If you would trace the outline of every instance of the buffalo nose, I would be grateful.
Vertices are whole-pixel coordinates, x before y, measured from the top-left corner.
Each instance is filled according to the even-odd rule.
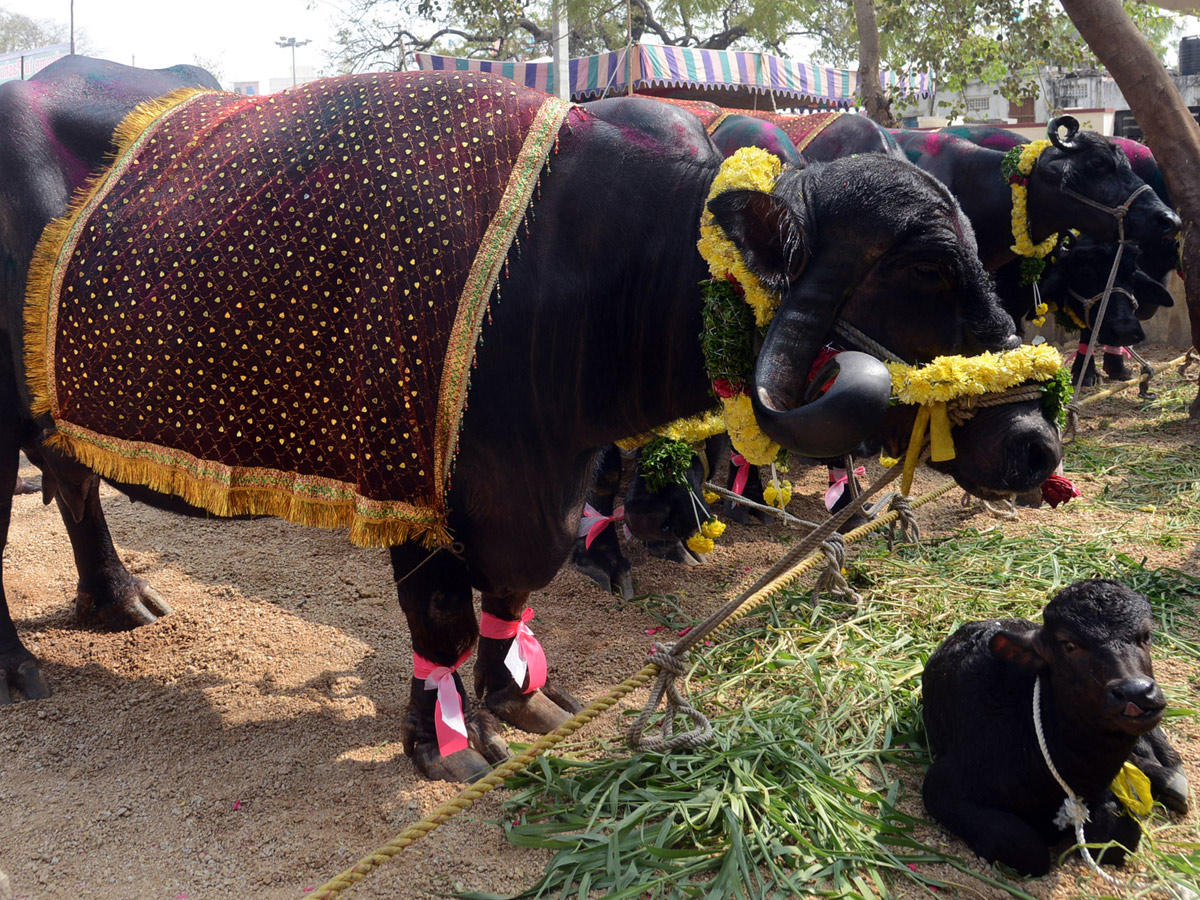
[[[1109,692],[1114,704],[1123,708],[1126,715],[1140,715],[1145,712],[1161,709],[1165,704],[1164,695],[1154,679],[1143,677],[1123,679],[1110,687]]]
[[[1183,226],[1180,218],[1173,210],[1167,209],[1159,214],[1158,223],[1161,228],[1160,236],[1164,238],[1172,237],[1178,234]]]
[[[1022,341],[1021,336],[1013,334],[1005,338],[1001,349],[1006,350],[1011,350],[1016,349],[1021,345]]]

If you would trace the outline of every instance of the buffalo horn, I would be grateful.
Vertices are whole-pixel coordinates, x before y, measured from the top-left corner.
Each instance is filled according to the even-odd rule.
[[[1079,150],[1081,146],[1076,139],[1080,128],[1078,120],[1074,117],[1069,115],[1062,115],[1051,120],[1047,127],[1047,134],[1054,146],[1061,150],[1068,152]],[[1067,133],[1065,139],[1058,134],[1061,128],[1066,128]]]
[[[886,367],[874,357],[855,351],[842,352],[831,359],[812,382],[821,386],[837,371],[837,378],[827,392],[806,404],[809,368],[825,338],[831,322],[814,311],[817,304],[804,304],[799,309],[781,310],[770,326],[757,360],[751,398],[757,422],[769,439],[801,455],[814,458],[837,457],[850,452],[878,430],[891,398],[891,377]]]

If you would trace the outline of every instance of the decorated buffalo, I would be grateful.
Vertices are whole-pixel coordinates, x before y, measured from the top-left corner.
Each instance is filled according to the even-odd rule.
[[[1124,219],[1124,238],[1137,242],[1173,239],[1181,225],[1178,217],[1131,168],[1126,154],[1095,132],[1081,131],[1074,117],[1060,116],[1048,125],[1050,145],[1033,147],[1019,171],[1003,172],[1004,151],[941,132],[893,131],[894,136],[911,161],[943,182],[955,194],[975,228],[981,260],[990,272],[1015,258],[1014,237],[1021,256],[1029,256],[1052,235],[1073,228],[1098,239],[1114,241],[1119,237],[1118,221]],[[1013,233],[1011,180],[1020,180],[1028,219],[1020,236]]]
[[[844,453],[871,435],[903,447],[916,409],[889,409],[890,376],[864,354],[843,354],[819,376],[824,395],[805,390],[810,368],[838,314],[888,336],[894,351],[911,360],[1013,347],[1018,339],[989,289],[959,206],[937,182],[901,160],[861,156],[771,178],[770,189],[729,188],[708,199],[723,160],[695,118],[663,103],[633,98],[594,113],[486,74],[394,73],[331,78],[265,97],[185,91],[135,109],[138,100],[166,90],[152,73],[81,59],[46,69],[27,87],[0,86],[10,122],[35,124],[36,141],[6,140],[0,226],[5,254],[0,476],[12,484],[21,448],[44,472],[44,491],[58,500],[79,566],[78,610],[89,621],[130,628],[156,616],[154,591],[126,571],[113,548],[97,496],[100,476],[143,500],[220,515],[264,514],[348,530],[355,544],[388,546],[415,657],[403,746],[425,776],[458,780],[474,777],[506,752],[488,716],[467,698],[458,669],[476,649],[475,686],[484,708],[527,731],[551,730],[579,705],[546,679],[544,659],[526,624],[528,594],[551,580],[571,550],[597,453],[611,442],[708,409],[714,403],[702,348],[699,284],[708,274],[696,244],[701,212],[776,301],[747,379],[754,428],[789,450],[816,457]],[[1035,399],[984,410],[955,432],[956,458],[939,464],[977,492],[1022,490],[1043,481],[1059,460],[1058,436]],[[0,625],[0,661],[8,687],[30,698],[48,690],[35,660],[18,639],[6,606]],[[476,619],[471,591],[480,591],[483,619]]]

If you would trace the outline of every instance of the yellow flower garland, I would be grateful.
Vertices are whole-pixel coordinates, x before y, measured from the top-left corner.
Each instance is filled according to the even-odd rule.
[[[708,209],[708,202],[719,194],[732,190],[747,189],[770,193],[782,170],[782,164],[778,157],[760,148],[749,147],[739,149],[723,162],[711,188],[702,211],[698,249],[709,266],[712,277],[719,280],[732,274],[744,291],[746,302],[754,309],[757,326],[764,327],[770,323],[780,302],[779,296],[765,288],[756,276],[747,269],[735,244],[725,236]]]
[[[1063,364],[1057,349],[1048,344],[1036,345],[1023,345],[1013,350],[996,353],[985,352],[973,357],[953,356],[938,357],[926,365],[917,367],[891,362],[885,363],[892,376],[893,394],[903,404],[930,405],[960,397],[1003,391],[1029,380],[1045,381],[1052,377]]]
[[[1057,373],[1062,364],[1060,352],[1048,344],[1022,346],[1013,350],[996,353],[985,352],[974,357],[952,356],[937,357],[928,364],[916,367],[892,362],[885,362],[892,376],[893,397],[899,402],[919,407],[905,459],[901,490],[908,494],[927,428],[930,435],[932,461],[946,461],[955,458],[946,403],[953,399],[1003,391],[1028,381],[1047,382]]]
[[[1015,243],[1010,249],[1021,257],[1042,259],[1054,249],[1058,239],[1057,232],[1034,246],[1029,230],[1027,206],[1028,200],[1027,180],[1040,154],[1052,143],[1048,140],[1042,139],[1026,145],[1020,154],[1017,167],[1019,175],[1010,179],[1010,187],[1012,199],[1011,228]]]

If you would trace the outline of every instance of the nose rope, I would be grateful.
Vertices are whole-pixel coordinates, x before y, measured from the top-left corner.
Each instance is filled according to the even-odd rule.
[[[1124,203],[1116,207],[1108,207],[1069,188],[1062,186],[1061,192],[1085,204],[1109,213],[1116,219],[1118,230],[1118,239],[1117,250],[1100,303],[1100,307],[1084,359],[1074,386],[1077,395],[1081,387],[1089,364],[1093,357],[1100,330],[1114,285],[1116,276],[1126,243],[1124,224],[1125,218],[1136,198],[1146,191],[1154,190],[1147,184],[1143,184],[1131,193]],[[1073,433],[1075,424],[1080,408],[1074,399],[1068,406],[1068,420],[1065,433]]]
[[[1069,295],[1080,303],[1084,310],[1084,316],[1085,322],[1090,314],[1092,307],[1098,302],[1102,301],[1105,294],[1101,293],[1085,298],[1073,289],[1068,289]],[[1136,312],[1139,307],[1137,300],[1134,294],[1127,289],[1121,286],[1114,286],[1113,293],[1117,293],[1124,294],[1130,301],[1133,311]],[[1089,325],[1089,327],[1098,328],[1098,322],[1097,325]]]

